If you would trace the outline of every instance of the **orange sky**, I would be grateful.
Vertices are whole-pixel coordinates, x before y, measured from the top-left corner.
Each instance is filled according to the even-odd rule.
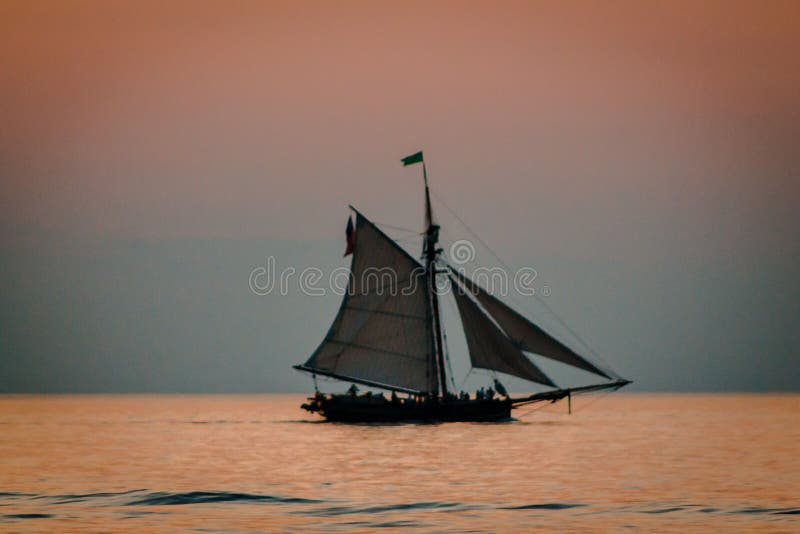
[[[339,301],[310,302],[301,296],[259,299],[247,290],[247,273],[273,254],[281,267],[304,261],[332,268],[339,264],[348,203],[380,222],[420,229],[423,222],[420,168],[402,168],[399,158],[424,148],[433,191],[454,208],[510,265],[535,267],[553,291],[548,302],[621,372],[646,389],[796,389],[800,288],[798,281],[800,211],[800,1],[740,2],[396,2],[4,1],[0,5],[0,245],[2,349],[0,355],[1,391],[236,391],[290,388],[299,391],[308,385],[287,366],[304,359],[327,327]],[[445,242],[468,236],[438,201],[434,202]],[[496,265],[484,250],[478,262]]]
[[[800,122],[800,9],[796,2],[662,2],[561,3],[533,2],[342,3],[308,2],[100,2],[3,2],[0,25],[0,99],[5,123],[1,135],[3,221],[10,224],[95,235],[233,235],[288,231],[281,222],[303,206],[334,211],[350,200],[385,209],[377,200],[392,187],[418,210],[418,183],[406,191],[395,181],[408,179],[395,160],[420,146],[426,148],[440,192],[518,204],[510,213],[522,216],[534,194],[566,205],[634,188],[657,196],[674,195],[688,180],[704,194],[732,184],[746,196],[755,188],[772,198],[785,196],[796,160],[794,146]],[[505,191],[487,194],[480,189],[487,176]],[[318,234],[319,230],[294,222],[292,230]],[[659,190],[667,179],[673,192]]]

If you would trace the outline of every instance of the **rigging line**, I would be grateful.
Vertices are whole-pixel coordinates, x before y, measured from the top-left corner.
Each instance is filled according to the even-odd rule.
[[[446,335],[445,333],[444,342],[446,351],[446,355],[451,384],[455,390],[462,391],[465,383],[472,371],[471,367],[461,384],[458,388],[456,388],[452,366],[449,356],[449,347],[447,346]],[[448,314],[452,313],[454,317],[459,317],[458,322],[464,327],[457,310],[455,302],[452,298],[445,298],[443,299],[447,304]],[[442,322],[442,328],[444,333],[444,322]],[[449,287],[452,292],[453,288],[451,284]]]
[[[604,365],[611,374],[620,379],[620,377],[601,356],[568,325],[536,292],[534,296],[544,307],[568,332],[596,358]],[[435,192],[430,193],[444,206],[447,211],[451,213],[480,244],[485,247],[500,264],[505,268],[507,272],[513,271],[494,251],[488,244],[480,238],[452,208]]]
[[[420,231],[407,228],[379,222],[371,221],[375,224],[379,226],[388,228],[400,231],[412,233],[418,235],[424,234],[425,233]]]
[[[418,238],[422,235],[418,232],[409,230],[405,231],[397,230],[397,236],[388,236],[394,241],[411,239],[412,238]]]
[[[458,389],[461,390],[463,390],[463,388],[466,382],[472,373],[473,369],[471,367],[470,369],[462,382]]]
[[[396,242],[404,242],[409,241],[412,239],[416,239],[419,237],[416,233],[411,235],[407,235],[394,238],[395,243]]]
[[[455,260],[450,257],[448,248],[444,248],[440,256],[444,259],[445,266],[454,264],[455,262],[461,268],[468,266],[474,270],[483,267],[482,265],[478,263],[476,258],[461,260]],[[455,236],[446,231],[440,230],[440,233],[443,237],[442,241],[446,241],[452,245],[456,243],[459,239]]]
[[[449,356],[449,349],[447,345],[447,336],[443,324],[440,325],[442,331],[443,339],[443,350],[447,367],[448,375],[450,384],[455,391],[455,382],[453,378],[453,374],[451,362]]]
[[[371,321],[375,318],[377,314],[371,314],[352,335],[350,339],[356,339],[357,337]],[[384,305],[389,298],[389,296],[384,297],[379,305],[379,308]],[[340,352],[336,359],[336,364],[337,366],[342,353]],[[345,308],[342,308],[339,313],[341,314]],[[339,318],[339,314],[337,314],[337,318],[335,320]],[[331,340],[326,339],[327,342]],[[347,299],[345,302],[350,299],[345,298]]]
[[[399,288],[401,284],[412,281],[413,276],[421,277],[422,273],[416,271],[416,268],[410,275],[409,277],[398,281],[393,279],[387,280],[385,284],[379,285],[373,288],[369,288],[356,293],[356,292],[351,293],[350,283],[348,283],[348,295],[351,300],[367,296],[384,296],[383,292],[385,290],[389,291],[385,296],[398,296],[391,293],[394,289],[392,288]],[[351,270],[350,277],[355,278]],[[378,278],[379,281],[383,281],[382,278]],[[371,277],[365,278],[369,281]],[[403,291],[407,286],[400,290]]]
[[[373,351],[391,355],[408,359],[415,361],[423,361],[415,355],[402,353],[397,351],[392,351],[371,345],[361,344],[328,338],[326,342],[347,347],[354,347],[358,349],[370,350]],[[388,338],[394,340],[397,338]]]
[[[616,391],[617,390],[606,390],[604,391],[594,392],[594,395],[590,395],[593,398],[579,408],[572,410],[572,414],[583,410],[593,405]]]
[[[445,359],[447,366],[448,375],[450,382],[450,384],[455,392],[455,382],[453,377],[453,373],[452,366],[449,356],[449,348],[447,344],[447,336],[444,324],[444,321],[442,321],[442,313],[440,313],[439,321],[443,339],[443,348]]]
[[[516,417],[521,418],[536,412],[544,410],[551,407],[555,403],[546,403],[539,406],[533,405],[533,407],[520,411]]]
[[[401,232],[398,237],[394,238],[397,239],[406,239],[412,237],[420,237],[420,232],[407,231],[405,232]]]

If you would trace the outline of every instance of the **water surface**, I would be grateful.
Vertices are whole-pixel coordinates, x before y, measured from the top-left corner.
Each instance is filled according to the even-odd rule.
[[[593,401],[592,397],[576,400],[572,416],[561,403],[534,412],[518,412],[519,421],[497,424],[478,423],[359,425],[323,423],[299,409],[303,395],[226,396],[0,396],[0,531],[86,531],[174,529],[203,532],[396,530],[401,531],[490,532],[637,528],[663,530],[800,531],[800,395],[652,395],[619,393]]]

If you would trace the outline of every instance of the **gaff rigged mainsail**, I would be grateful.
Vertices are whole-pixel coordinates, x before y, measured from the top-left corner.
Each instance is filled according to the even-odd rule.
[[[339,312],[323,342],[300,369],[347,380],[413,392],[436,392],[437,378],[430,326],[430,318],[427,297],[428,286],[423,266],[361,214],[357,212],[354,250],[348,289]]]

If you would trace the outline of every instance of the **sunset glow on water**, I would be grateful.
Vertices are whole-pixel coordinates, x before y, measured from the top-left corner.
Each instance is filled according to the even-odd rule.
[[[293,529],[324,532],[357,530],[519,532],[547,528],[561,531],[618,529],[629,526],[649,530],[683,530],[794,531],[800,528],[800,460],[798,454],[800,397],[793,395],[656,395],[622,394],[577,399],[571,416],[563,403],[530,413],[519,411],[519,420],[502,424],[348,425],[318,422],[300,410],[301,395],[225,396],[0,396],[0,530],[80,532],[91,530],[275,531]]]

